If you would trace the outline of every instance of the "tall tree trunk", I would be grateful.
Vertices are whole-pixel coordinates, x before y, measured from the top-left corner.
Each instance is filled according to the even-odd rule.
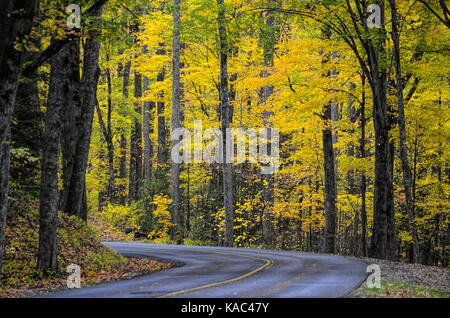
[[[42,158],[40,205],[39,222],[39,238],[38,267],[41,271],[46,272],[57,269],[57,223],[58,201],[58,159],[59,145],[61,130],[61,123],[62,111],[66,101],[65,94],[70,91],[70,81],[67,80],[70,76],[70,68],[61,68],[61,65],[69,65],[71,57],[70,46],[66,46],[51,58],[51,69],[49,91],[46,116]]]
[[[153,201],[152,180],[152,141],[150,136],[153,132],[153,127],[151,114],[155,106],[155,102],[144,101],[143,118],[143,123],[142,127],[143,131],[143,185],[144,215],[147,222],[146,231],[150,233],[153,229],[153,213],[151,206],[151,202]],[[150,81],[147,76],[143,76],[143,96],[146,96],[149,89]],[[144,56],[148,54],[148,47],[144,45],[143,52]],[[148,10],[144,8],[144,14],[148,16]]]
[[[410,233],[413,239],[413,243],[414,259],[416,263],[420,263],[421,255],[417,229],[415,223],[414,206],[411,189],[412,185],[412,175],[409,163],[407,145],[406,124],[404,106],[405,108],[405,102],[403,92],[403,82],[400,55],[400,43],[399,24],[396,4],[395,0],[389,0],[391,8],[392,22],[392,38],[394,46],[394,56],[396,79],[397,102],[398,110],[398,121],[400,133],[399,147],[400,152],[400,156],[403,174],[403,184],[405,192],[406,202],[406,207],[405,205],[409,225]]]
[[[391,258],[396,248],[394,239],[393,216],[393,149],[389,137],[390,128],[389,111],[387,100],[387,91],[386,87],[387,83],[385,75],[377,81],[374,91],[374,115],[375,137],[375,169],[374,192],[374,220],[373,224],[371,248],[370,256],[376,258],[384,259]]]
[[[135,119],[131,137],[130,142],[131,149],[130,154],[129,188],[129,195],[128,199],[136,201],[141,199],[142,193],[142,108],[140,102],[135,102],[135,111],[138,116],[138,119]],[[137,72],[135,72],[134,98],[138,99],[142,97],[142,76]]]
[[[224,0],[217,0],[218,6],[218,27],[220,46],[220,82],[219,86],[220,94],[221,125],[223,140],[223,146],[222,150],[223,160],[222,166],[223,170],[223,188],[225,215],[225,238],[224,242],[225,246],[233,246],[234,238],[233,232],[234,220],[233,184],[233,167],[231,162],[227,162],[227,157],[232,155],[227,153],[233,148],[227,146],[227,129],[229,128],[232,121],[232,115],[233,111],[230,102],[230,94],[228,84],[228,58],[229,50],[225,14]]]
[[[108,169],[109,173],[107,189],[106,195],[109,203],[114,201],[115,176],[114,163],[114,146],[111,133],[110,126],[110,117],[111,107],[108,105],[107,123],[104,122],[103,115],[100,107],[97,100],[96,103],[96,108],[99,124],[103,134],[105,140],[107,145],[107,149]],[[102,205],[99,201],[99,207],[102,207],[103,203]]]
[[[360,186],[361,198],[361,242],[362,256],[365,257],[367,256],[367,221],[366,198],[366,176],[364,171],[362,171],[360,176],[361,180]],[[366,104],[365,87],[365,76],[366,75],[362,74],[362,89],[363,89],[361,101],[360,116],[360,123],[361,135],[359,149],[360,147],[360,158],[366,158],[366,152],[365,148],[366,142],[366,121],[365,108]]]
[[[360,254],[359,226],[360,220],[360,211],[357,206],[354,210],[353,208],[355,214],[353,220],[352,228],[353,232],[350,247],[351,245],[351,255],[356,256]],[[355,169],[350,169],[347,173],[347,188],[346,190],[347,194],[354,196],[358,194],[358,188],[356,184],[355,175]],[[351,124],[354,124],[357,120],[357,113],[356,109],[354,105],[355,101],[352,95],[353,94],[349,94],[348,111],[348,119]],[[348,146],[347,155],[354,158],[356,156],[355,149],[356,148],[353,142],[350,142]],[[357,85],[350,83],[349,87],[350,91],[354,91]],[[355,129],[351,128],[348,132],[353,137],[355,133]]]
[[[263,197],[264,207],[263,220],[262,224],[263,228],[263,240],[266,246],[273,246],[274,242],[274,233],[272,209],[274,202],[274,174],[263,174],[262,178],[264,183]],[[264,65],[267,69],[273,67],[274,59],[274,53],[276,41],[275,22],[275,17],[273,12],[267,12],[267,16],[265,18],[266,32],[263,32],[263,37]],[[265,85],[262,90],[262,102],[267,103],[269,98],[273,93],[274,89],[273,86]],[[272,128],[273,124],[270,120],[270,116],[274,114],[266,109],[263,113],[264,126],[268,128]],[[264,70],[262,76],[265,77],[271,76],[269,70]],[[277,5],[277,0],[271,0],[273,6]],[[271,130],[268,138],[272,138]]]
[[[388,75],[387,67],[382,60],[386,53],[386,34],[384,12],[384,0],[379,0],[375,2],[381,7],[381,19],[382,27],[370,32],[376,32],[378,36],[373,36],[362,40],[367,56],[367,64],[362,65],[370,84],[373,97],[373,117],[375,132],[375,138],[374,201],[373,212],[374,216],[370,254],[370,257],[384,259],[393,259],[397,250],[397,243],[395,237],[395,228],[393,194],[393,145],[390,140],[390,134],[392,122],[391,110],[389,106],[387,97]],[[359,18],[365,19],[364,15]]]
[[[325,184],[325,218],[324,241],[323,249],[324,253],[335,253],[336,237],[336,218],[337,214],[336,203],[337,193],[336,182],[335,159],[335,154],[333,146],[333,134],[331,124],[331,118],[332,120],[331,111],[332,105],[326,105],[324,111],[323,119],[324,119],[326,128],[323,131],[323,142],[324,162]]]
[[[126,197],[125,192],[126,188],[125,184],[127,176],[127,140],[123,132],[120,137],[120,151],[119,170],[119,174],[118,178],[121,180],[120,184],[117,188],[118,190],[119,196],[118,200],[120,204],[125,205],[126,201]],[[131,63],[129,60],[124,66],[122,75],[123,77],[122,92],[122,96],[127,100],[129,96],[129,91],[128,91],[130,75],[131,67]]]
[[[177,129],[181,127],[181,121],[182,119],[181,110],[183,95],[183,90],[181,80],[181,42],[180,38],[181,28],[181,17],[180,6],[181,0],[174,0],[173,23],[174,21],[173,34],[173,67],[172,100],[172,133]],[[182,228],[181,203],[180,180],[180,175],[181,165],[172,160],[171,179],[172,211],[172,222],[174,226],[171,233],[172,239],[177,241],[177,243],[181,243],[183,237]],[[178,141],[172,139],[172,147],[174,147]]]
[[[143,180],[142,159],[142,106],[139,100],[142,96],[142,76],[136,69],[134,72],[134,94],[135,100],[134,105],[135,115],[137,115],[132,126],[132,131],[130,139],[130,153],[129,184],[128,201],[139,201],[142,197],[142,184]],[[135,35],[135,46],[138,46],[137,38],[137,34],[141,30],[137,19],[135,23],[131,28],[132,33]],[[135,10],[139,15],[142,11],[141,6],[136,5]]]
[[[62,116],[62,128],[61,145],[63,169],[63,189],[60,198],[59,206],[62,211],[67,212],[66,208],[71,189],[72,175],[77,158],[77,146],[80,135],[80,129],[83,125],[83,120],[82,115],[83,109],[81,93],[82,85],[80,77],[80,47],[81,43],[80,38],[69,34],[65,39],[56,40],[40,55],[44,58],[37,61],[44,64],[47,52],[50,56],[56,54],[63,48],[67,46],[70,48],[70,54],[72,57],[65,66],[68,70],[68,76],[66,80],[70,82],[67,87],[65,105]],[[108,0],[97,0],[85,13],[91,15],[99,10]],[[84,195],[82,204],[83,214],[86,214],[86,198]],[[28,71],[32,66],[36,68],[39,66],[35,63],[26,68]]]
[[[336,176],[336,165],[334,144],[337,140],[337,136],[333,134],[333,122],[337,120],[337,105],[331,103],[324,106],[323,115],[324,127],[322,131],[322,138],[324,165],[324,182],[325,220],[324,237],[322,249],[323,253],[334,253],[336,249],[336,233],[338,212],[336,206],[337,193]],[[329,52],[331,53],[326,53],[322,61],[323,64],[328,63],[330,59],[336,59],[336,52]],[[323,30],[323,34],[326,39],[330,39],[332,34],[330,30]],[[338,73],[334,70],[332,70],[325,75],[332,78]]]
[[[2,35],[0,38],[0,272],[2,267],[2,263],[5,244],[5,234],[8,206],[9,179],[10,159],[11,118],[14,111],[15,100],[18,84],[23,53],[15,49],[16,44],[24,40],[25,36],[30,33],[34,17],[37,10],[37,1],[33,0],[0,0],[0,6],[2,9],[0,12],[0,31]]]
[[[168,170],[169,152],[167,148],[167,132],[165,112],[164,91],[162,91],[158,94],[157,109],[157,157],[158,169],[156,175],[156,179],[158,186],[158,193],[164,193],[168,186],[168,182],[167,178]],[[157,82],[163,82],[165,78],[165,69],[163,68],[158,74],[156,78]],[[166,50],[160,49],[155,53],[158,55],[164,55]]]
[[[371,250],[370,257],[386,259],[387,239],[387,220],[389,211],[388,208],[388,190],[386,186],[389,178],[389,167],[390,155],[388,130],[385,121],[385,116],[387,116],[387,100],[381,101],[382,97],[384,100],[386,97],[384,92],[378,92],[376,88],[375,93],[379,96],[374,96],[374,112],[375,134],[375,154],[374,207],[374,217]]]
[[[355,53],[371,87],[373,98],[373,116],[375,132],[375,147],[374,210],[374,218],[370,253],[371,257],[384,259],[388,258],[393,259],[398,249],[395,233],[394,206],[393,201],[393,145],[390,141],[389,135],[391,128],[391,110],[388,104],[387,93],[388,70],[385,62],[386,50],[386,34],[384,14],[384,0],[378,0],[374,2],[381,7],[381,27],[370,31],[367,25],[367,17],[364,13],[366,9],[361,1],[356,1],[357,12],[355,13],[350,1],[346,1],[346,6],[358,34],[358,38],[367,56],[366,61],[362,58],[355,43],[351,41],[347,42]],[[362,23],[364,30],[358,27]],[[368,36],[369,32],[373,33]]]
[[[63,169],[63,189],[60,198],[60,209],[64,210],[67,204],[69,193],[76,152],[76,148],[79,132],[77,128],[81,125],[80,81],[80,39],[75,39],[64,46],[68,49],[68,53],[71,57],[65,67],[67,68],[67,76],[64,80],[68,81],[67,89],[65,92],[65,106],[63,107],[62,120],[62,127],[61,146]]]
[[[107,143],[108,156],[108,160],[109,176],[108,181],[107,194],[109,202],[115,201],[115,174],[116,174],[114,166],[114,145],[112,131],[112,88],[111,73],[109,68],[106,69],[107,90],[108,94],[107,105],[107,114],[106,129],[103,131],[106,132],[105,138]],[[107,56],[107,61],[110,61],[109,56]]]
[[[151,114],[155,106],[155,102],[144,101],[143,124],[143,166],[144,194],[144,213],[148,219],[148,231],[150,232],[152,229],[152,223],[153,221],[152,210],[149,204],[153,201],[151,196],[152,196],[151,186],[152,178],[152,142],[150,136],[152,133],[152,125]],[[149,78],[145,76],[143,78],[143,91],[146,92],[149,90]]]
[[[77,140],[73,169],[70,181],[68,199],[64,211],[70,215],[75,215],[84,220],[87,220],[86,201],[86,196],[85,173],[86,173],[93,119],[96,100],[96,92],[99,75],[99,68],[98,64],[100,44],[98,40],[100,33],[99,29],[94,29],[89,32],[90,37],[86,41],[84,48],[84,56],[83,73],[81,81],[80,95],[81,101],[81,121],[77,129],[79,133]],[[100,8],[93,13],[93,17],[100,18],[102,9]]]

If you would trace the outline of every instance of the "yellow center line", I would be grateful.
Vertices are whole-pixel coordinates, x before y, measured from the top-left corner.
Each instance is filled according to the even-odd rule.
[[[303,277],[315,272],[320,268],[316,266],[321,262],[317,262],[312,265],[313,266],[308,266],[306,270],[303,272],[286,281],[277,284],[257,292],[249,295],[248,298],[262,297],[266,297],[268,293],[272,293],[275,291],[280,290],[285,287],[299,280]]]
[[[159,296],[156,298],[165,298],[177,296],[209,288],[220,286],[238,281],[244,279],[253,275],[263,270],[271,268],[275,263],[272,259],[261,258],[247,255],[228,253],[219,252],[213,251],[201,251],[194,249],[167,248],[140,247],[136,246],[136,248],[151,249],[162,249],[160,250],[169,249],[173,249],[198,252],[219,254],[233,256],[242,257],[264,261],[265,263],[259,267],[247,273],[237,277],[223,281],[209,284],[187,289],[185,289],[178,291]]]

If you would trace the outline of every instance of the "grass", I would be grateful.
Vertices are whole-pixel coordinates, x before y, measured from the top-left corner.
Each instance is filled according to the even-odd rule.
[[[402,282],[381,281],[381,288],[365,288],[362,292],[364,296],[369,297],[392,298],[450,298],[450,293],[436,290],[421,286],[413,285]]]

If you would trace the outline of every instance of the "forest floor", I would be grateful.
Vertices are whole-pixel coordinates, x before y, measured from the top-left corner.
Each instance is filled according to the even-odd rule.
[[[368,264],[376,264],[380,266],[381,276],[381,288],[368,288],[364,282],[359,288],[355,290],[346,297],[351,298],[445,298],[450,298],[450,270],[445,268],[415,264],[408,264],[368,258],[361,258],[361,260]]]
[[[73,217],[63,215],[59,216],[58,243],[59,257],[58,255],[59,270],[44,278],[36,268],[36,262],[38,246],[38,217],[36,212],[19,213],[10,219],[7,230],[7,239],[3,271],[0,277],[0,298],[13,298],[36,297],[55,291],[67,289],[67,279],[69,275],[66,271],[68,264],[78,264],[81,268],[81,287],[142,276],[152,272],[172,267],[172,264],[160,262],[146,258],[126,258],[101,244],[100,241],[129,241],[130,237],[112,228],[97,218],[91,217],[87,225]]]

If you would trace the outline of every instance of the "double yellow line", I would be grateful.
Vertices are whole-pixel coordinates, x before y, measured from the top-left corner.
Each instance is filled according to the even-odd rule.
[[[263,270],[271,268],[275,264],[274,260],[255,257],[239,254],[224,253],[216,252],[211,252],[213,253],[225,255],[236,256],[266,261],[263,265],[247,273],[237,277],[220,282],[204,285],[197,287],[182,290],[170,293],[156,297],[157,298],[165,298],[177,296],[197,291],[209,288],[220,286],[238,281],[244,279],[253,275]]]
[[[184,289],[179,291],[173,292],[156,297],[157,298],[166,298],[178,296],[189,293],[194,292],[205,289],[220,286],[227,284],[236,282],[242,280],[251,276],[259,272],[270,268],[276,264],[272,259],[261,258],[247,255],[228,253],[219,252],[213,251],[202,251],[190,249],[183,249],[181,250],[199,252],[220,254],[230,256],[234,256],[260,260],[264,261],[264,264],[257,268],[247,273],[237,277],[223,281],[209,284],[187,289]],[[155,248],[158,249],[180,249],[178,248]],[[140,248],[153,249],[150,247],[137,247]]]

